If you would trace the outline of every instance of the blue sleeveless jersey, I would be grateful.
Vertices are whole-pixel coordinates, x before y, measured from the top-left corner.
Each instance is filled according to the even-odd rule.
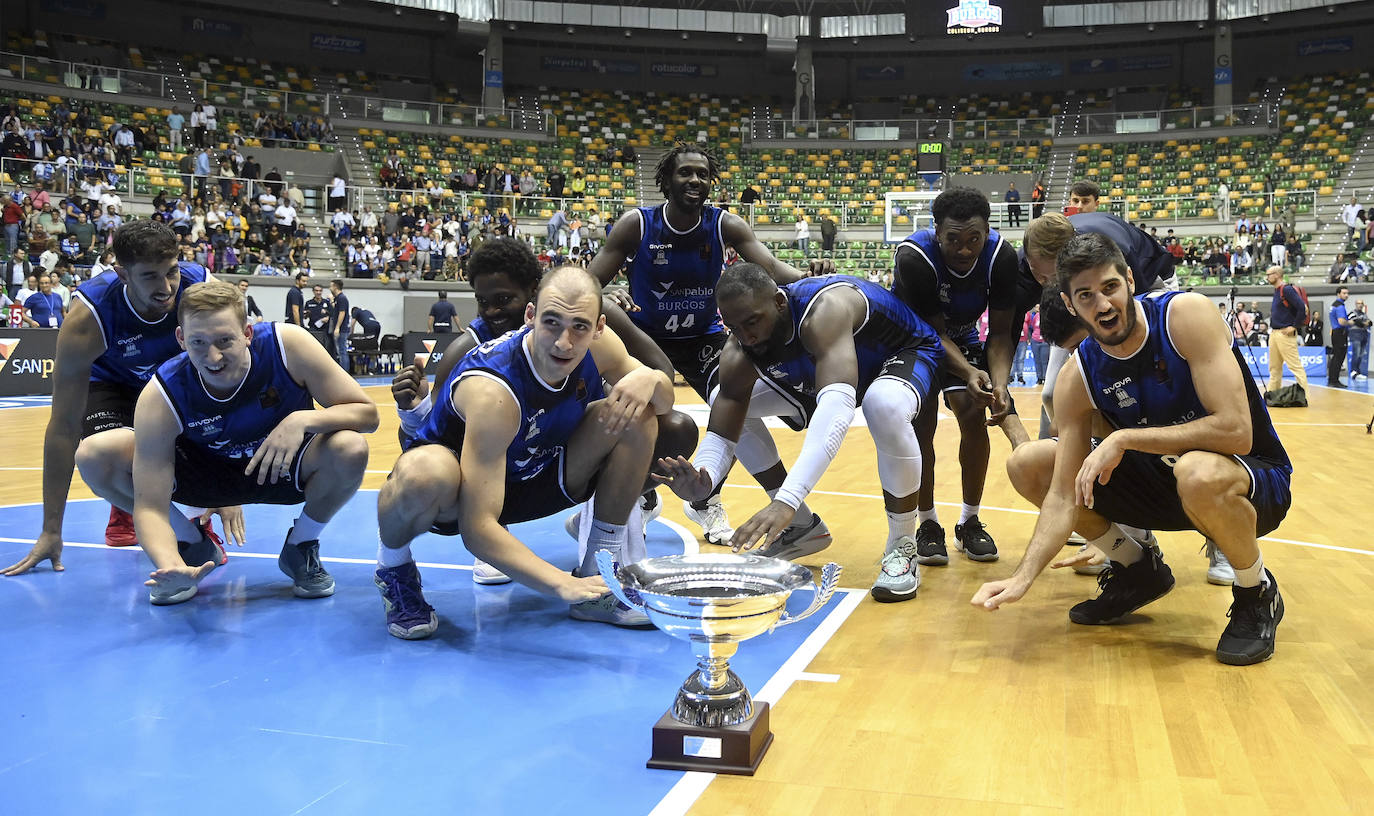
[[[479,345],[483,344],[495,339],[495,335],[487,323],[482,317],[478,316],[473,319],[467,326],[465,331],[471,335]]]
[[[512,394],[521,412],[520,426],[507,451],[507,481],[523,481],[534,477],[555,460],[581,421],[589,404],[605,397],[601,376],[590,352],[562,384],[545,383],[534,370],[523,342],[531,330],[525,327],[485,343],[467,354],[450,373],[439,392],[446,396],[433,410],[411,444],[441,444],[461,453],[466,421],[455,409],[453,395],[462,378],[482,376],[496,380]]]
[[[909,246],[923,256],[935,271],[938,294],[948,336],[957,343],[969,343],[978,340],[978,320],[988,308],[989,294],[992,284],[992,263],[1003,242],[999,232],[990,228],[988,239],[970,272],[961,275],[948,270],[933,229],[914,232],[897,247]]]
[[[93,362],[90,379],[140,389],[149,381],[161,364],[182,352],[174,334],[178,323],[175,309],[158,321],[148,322],[137,314],[129,302],[125,285],[114,271],[108,271],[79,286],[74,295],[82,300],[96,318],[105,341],[105,351]],[[180,261],[181,281],[176,299],[177,303],[187,287],[206,280],[206,269],[198,263]]]
[[[1143,306],[1148,334],[1143,346],[1129,359],[1122,360],[1107,354],[1091,336],[1083,341],[1076,352],[1090,400],[1113,427],[1120,429],[1136,427],[1164,427],[1194,421],[1208,414],[1193,385],[1191,367],[1175,348],[1168,332],[1168,312],[1171,301],[1179,292],[1155,291],[1135,298]],[[1241,370],[1250,410],[1252,427],[1252,447],[1248,454],[1292,467],[1253,379],[1233,341],[1232,348],[1237,365]]]
[[[760,375],[796,395],[814,399],[817,391],[815,357],[802,346],[801,327],[811,306],[822,292],[838,287],[857,289],[868,301],[867,319],[853,332],[858,365],[858,385],[856,392],[860,404],[867,389],[882,372],[884,364],[899,351],[912,347],[929,349],[937,364],[944,355],[938,334],[908,306],[882,286],[843,274],[806,278],[781,287],[787,298],[792,322],[791,336],[777,360],[760,360],[745,352]]]
[[[293,379],[287,369],[284,349],[278,337],[275,323],[259,323],[254,326],[250,347],[251,360],[249,372],[240,386],[231,396],[221,399],[209,394],[187,354],[183,353],[163,363],[156,371],[156,384],[178,418],[182,439],[218,456],[249,460],[271,432],[286,416],[296,411],[313,409],[314,402],[309,391]]]
[[[718,313],[715,289],[724,268],[724,244],[719,225],[724,211],[712,206],[703,206],[700,223],[687,233],[677,233],[666,221],[664,206],[639,208],[643,224],[640,244],[630,262],[628,277],[631,297],[641,310],[629,314],[635,324],[653,339],[679,339],[721,333],[725,330]]]

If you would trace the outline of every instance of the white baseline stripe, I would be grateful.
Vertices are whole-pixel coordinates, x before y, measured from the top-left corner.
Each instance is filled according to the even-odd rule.
[[[110,547],[102,543],[72,542],[64,542],[64,546],[102,550],[114,550],[143,553],[140,547]],[[237,558],[277,559],[280,555],[276,554],[242,551],[231,545],[224,548],[226,552]],[[355,564],[376,566],[375,559],[321,556],[320,560],[324,562],[344,564]],[[472,565],[451,564],[434,562],[415,562],[418,567],[472,571]],[[37,543],[35,539],[0,537],[0,542],[10,543],[31,544]]]
[[[793,683],[807,674],[803,669],[810,663],[867,594],[867,590],[836,590],[845,594],[837,609],[831,612],[754,697],[758,701],[765,701],[775,704]],[[715,777],[714,773],[688,771],[651,812],[649,816],[680,816],[688,811]]]
[[[798,680],[803,680],[813,682],[836,683],[841,679],[841,675],[837,674],[805,672],[801,672],[797,677]]]

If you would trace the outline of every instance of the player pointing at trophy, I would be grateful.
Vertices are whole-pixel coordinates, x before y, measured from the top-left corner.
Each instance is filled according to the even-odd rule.
[[[779,288],[760,266],[744,262],[726,269],[716,289],[720,312],[732,335],[721,354],[720,387],[713,397],[707,436],[699,447],[694,465],[683,458],[658,460],[663,480],[687,501],[708,493],[723,477],[746,417],[781,416],[809,429],[800,455],[779,490],[768,490],[771,502],[737,529],[731,545],[738,551],[762,543],[761,554],[791,559],[820,550],[779,546],[796,510],[833,460],[860,403],[875,441],[889,527],[882,570],[872,593],[879,601],[899,601],[914,598],[919,581],[914,534],[922,461],[912,422],[926,400],[943,354],[938,334],[890,292],[877,285],[846,276],[811,277]]]

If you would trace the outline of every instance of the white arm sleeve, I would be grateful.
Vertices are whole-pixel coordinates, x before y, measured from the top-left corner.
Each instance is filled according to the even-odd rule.
[[[811,418],[801,452],[775,498],[795,509],[799,507],[834,458],[854,417],[856,402],[856,391],[851,385],[836,382],[823,388],[817,396],[817,406]]]
[[[418,428],[425,422],[432,409],[432,403],[431,394],[426,394],[425,398],[413,408],[409,410],[403,410],[398,407],[397,411],[402,431],[408,436],[413,437]]]
[[[708,431],[705,438],[698,447],[693,463],[696,467],[706,469],[712,480],[713,487],[719,484],[725,476],[733,462],[734,452],[737,444],[713,432]]]

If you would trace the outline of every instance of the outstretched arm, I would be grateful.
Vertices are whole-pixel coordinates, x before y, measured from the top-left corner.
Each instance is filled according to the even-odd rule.
[[[55,358],[53,399],[51,413],[44,440],[42,485],[43,503],[42,529],[34,546],[26,557],[4,569],[3,575],[18,575],[38,565],[44,560],[51,560],[55,571],[61,571],[62,527],[65,509],[75,466],[75,455],[81,436],[92,364],[106,348],[97,321],[83,300],[81,306],[74,309],[59,331]]]
[[[1090,452],[1093,409],[1078,369],[1079,361],[1076,355],[1064,366],[1055,388],[1054,401],[1060,434],[1056,447],[1053,473],[1050,488],[1041,506],[1036,527],[1021,561],[1010,578],[983,584],[970,602],[993,611],[1003,604],[1017,601],[1026,593],[1036,578],[1053,559],[1075,526],[1078,510],[1074,485],[1080,469]]]
[[[764,543],[774,540],[788,527],[802,503],[833,460],[852,422],[857,400],[858,366],[853,334],[854,327],[867,311],[863,295],[848,287],[833,287],[817,297],[801,326],[801,337],[804,347],[815,357],[817,401],[808,426],[802,449],[777,494],[767,507],[738,527],[732,541],[734,549],[750,549],[760,537]]]

